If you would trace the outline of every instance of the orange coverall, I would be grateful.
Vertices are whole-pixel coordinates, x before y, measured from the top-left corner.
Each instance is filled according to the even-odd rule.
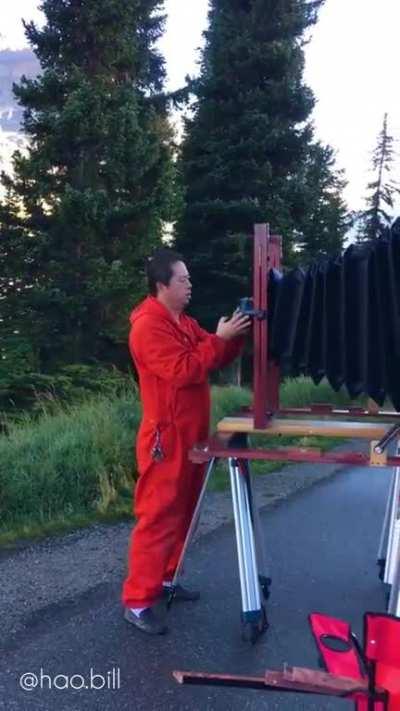
[[[189,462],[188,453],[193,445],[207,438],[209,433],[210,401],[208,374],[210,370],[225,366],[239,354],[243,343],[243,337],[228,342],[202,329],[194,319],[182,314],[178,325],[163,304],[150,295],[132,312],[130,319],[132,326],[129,341],[130,351],[138,372],[143,414],[136,442],[136,449],[139,477],[136,485],[134,510],[137,522],[132,535],[129,556],[129,571],[123,585],[122,602],[127,607],[149,607],[161,596],[163,582],[172,580],[204,479],[204,466]],[[162,460],[153,457],[156,444],[162,450]]]

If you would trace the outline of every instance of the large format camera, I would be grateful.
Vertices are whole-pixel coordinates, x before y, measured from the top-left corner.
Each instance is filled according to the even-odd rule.
[[[282,375],[291,376],[308,375],[317,385],[324,376],[336,392],[345,384],[351,399],[365,393],[381,406],[388,396],[396,410],[400,410],[400,219],[383,236],[376,240],[351,245],[338,257],[316,261],[305,269],[298,268],[282,273],[273,269],[268,274],[268,342],[269,355],[280,367]],[[262,318],[263,314],[253,311],[251,298],[241,302],[240,307],[243,312],[256,318]]]

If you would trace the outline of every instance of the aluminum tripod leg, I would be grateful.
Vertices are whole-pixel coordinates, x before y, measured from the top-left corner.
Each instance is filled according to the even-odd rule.
[[[400,618],[400,547],[398,550],[398,555],[396,563],[393,581],[391,588],[388,609],[388,613],[396,616]]]
[[[173,592],[182,569],[184,560],[188,547],[197,527],[200,517],[201,507],[214,464],[217,462],[215,457],[210,460],[199,497],[193,515],[185,540],[172,583],[171,590],[170,602],[172,602],[173,596]]]
[[[394,491],[395,481],[395,470],[393,470],[387,499],[384,519],[381,534],[377,558],[377,563],[380,569],[379,577],[382,581],[384,579],[384,575],[386,562],[390,523],[391,508]]]
[[[229,458],[229,466],[237,548],[242,604],[242,617],[244,625],[244,636],[254,642],[266,627],[265,611],[261,603],[261,595],[258,572],[256,549],[251,511],[250,491],[245,467],[235,458]]]
[[[268,570],[264,538],[262,531],[259,510],[253,494],[254,489],[253,484],[253,480],[248,462],[247,460],[240,460],[241,465],[244,469],[246,474],[246,481],[250,505],[251,516],[253,524],[256,546],[256,551],[259,573],[258,577],[265,599],[269,598],[269,587],[271,584],[271,579],[268,575]]]
[[[400,554],[400,466],[394,469],[394,478],[393,489],[391,497],[390,515],[388,537],[388,542],[386,562],[384,578],[384,582],[392,585],[395,577],[397,564]],[[397,449],[397,455],[399,455],[400,447],[398,442]]]

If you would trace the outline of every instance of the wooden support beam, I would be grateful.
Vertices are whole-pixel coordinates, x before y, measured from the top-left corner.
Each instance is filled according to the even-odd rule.
[[[284,435],[289,436],[317,436],[328,437],[361,438],[371,440],[379,440],[390,430],[390,425],[386,423],[331,420],[293,419],[272,417],[266,426],[261,428],[255,428],[251,417],[225,417],[218,423],[217,428],[218,433],[234,433],[261,434],[268,436]]]

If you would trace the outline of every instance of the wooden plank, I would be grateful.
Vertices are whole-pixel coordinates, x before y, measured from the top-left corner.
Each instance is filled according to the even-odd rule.
[[[346,698],[351,695],[358,694],[368,697],[368,679],[352,679],[312,669],[293,667],[282,671],[266,670],[264,676],[244,676],[187,671],[174,671],[173,675],[178,683],[183,684],[236,687],[269,690],[274,691],[302,693]],[[381,695],[385,693],[382,688],[375,688],[375,694]]]
[[[273,436],[277,435],[294,436],[325,436],[349,438],[359,438],[379,440],[386,434],[390,427],[388,423],[367,422],[332,420],[325,420],[272,418],[265,428],[254,428],[253,418],[245,417],[225,417],[217,424],[217,431],[223,433],[236,432],[260,434]]]

